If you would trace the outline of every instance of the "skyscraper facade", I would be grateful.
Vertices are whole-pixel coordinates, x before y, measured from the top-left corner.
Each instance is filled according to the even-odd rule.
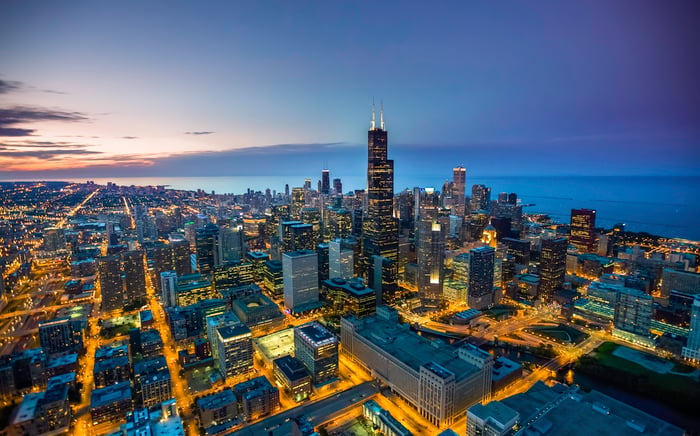
[[[329,171],[328,169],[324,169],[323,171],[322,169],[321,188],[320,193],[326,195],[330,194],[330,178]]]
[[[164,307],[169,307],[177,305],[177,273],[171,270],[160,273],[160,278],[161,300]]]
[[[314,321],[294,328],[295,357],[301,361],[309,371],[312,377],[312,383],[315,385],[320,385],[337,378],[338,374],[338,338],[316,321]]]
[[[394,175],[394,161],[388,159],[387,143],[388,139],[387,132],[384,127],[383,109],[380,113],[380,126],[376,128],[373,107],[370,129],[368,133],[368,162],[367,185],[367,213],[363,223],[363,254],[364,272],[369,271],[368,264],[371,256],[378,255],[396,262],[398,261],[398,224],[393,215]]]
[[[218,251],[219,227],[215,224],[210,223],[202,228],[196,230],[196,243],[197,267],[200,273],[205,275],[211,273],[214,267],[219,264]]]
[[[457,216],[464,217],[465,213],[465,193],[466,171],[464,167],[460,166],[453,169],[452,195],[454,204],[455,213]]]
[[[542,247],[540,259],[539,276],[539,293],[545,301],[551,301],[555,293],[564,284],[566,269],[566,257],[568,242],[566,238],[554,238],[552,239],[546,239],[542,240]]]
[[[98,272],[98,281],[102,297],[102,311],[111,311],[121,309],[124,303],[124,289],[121,274],[120,258],[117,254],[98,258],[97,266]]]
[[[471,211],[488,211],[490,204],[490,188],[484,185],[480,184],[472,185]]]
[[[294,313],[302,312],[317,307],[319,303],[318,272],[318,261],[316,252],[308,250],[301,250],[282,254],[284,294],[284,300],[285,308]]]
[[[470,250],[469,280],[468,293],[468,306],[480,310],[487,307],[493,303],[493,296],[495,251],[492,247],[484,246]]]
[[[589,209],[571,209],[570,234],[570,244],[578,248],[580,252],[585,253],[595,252],[596,248],[595,239],[595,231],[596,211]]]
[[[686,347],[683,347],[681,354],[683,358],[696,362],[700,361],[700,295],[695,295],[691,308],[690,323],[690,329]]]
[[[145,253],[141,250],[134,250],[121,253],[124,277],[125,299],[130,304],[144,303],[146,301],[145,260]]]
[[[418,283],[418,290],[423,306],[428,307],[438,307],[441,301],[443,292],[444,271],[443,267],[445,248],[445,237],[444,230],[440,223],[432,219],[428,216],[419,220],[417,239],[417,260],[419,272]]]

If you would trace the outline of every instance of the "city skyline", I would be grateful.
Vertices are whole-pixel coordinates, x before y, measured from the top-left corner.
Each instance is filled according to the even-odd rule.
[[[693,85],[699,71],[692,3],[621,2],[614,4],[553,5],[516,3],[507,7],[452,4],[430,9],[418,4],[278,5],[272,14],[265,5],[213,4],[203,7],[181,3],[165,9],[154,4],[70,4],[8,4],[0,21],[0,55],[4,59],[0,83],[0,179],[217,175],[316,174],[323,168],[361,173],[365,159],[362,133],[372,99],[384,99],[394,158],[403,164],[397,171],[440,174],[462,163],[471,175],[537,174],[550,175],[698,175],[698,89]]]

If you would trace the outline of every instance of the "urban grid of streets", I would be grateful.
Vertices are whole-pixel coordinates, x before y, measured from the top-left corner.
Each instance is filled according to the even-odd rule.
[[[471,336],[474,341],[483,343],[496,339],[523,345],[535,346],[545,343],[552,346],[557,355],[493,396],[493,400],[501,399],[527,390],[537,381],[550,379],[555,371],[575,361],[581,356],[589,353],[603,342],[615,340],[608,332],[577,327],[591,336],[578,344],[562,344],[521,331],[526,327],[544,322],[562,322],[551,307],[544,306],[539,308],[525,308],[515,316],[502,321],[490,321],[478,329],[441,323],[433,320],[427,315],[418,315],[406,309],[399,309],[405,320],[436,332]],[[65,267],[57,263],[36,261],[36,279],[20,283],[0,315],[1,354],[8,354],[13,350],[30,348],[37,345],[37,327],[40,320],[51,319],[57,310],[74,306],[82,303],[61,303],[55,298],[68,278]],[[312,403],[318,405],[319,417],[329,417],[320,411],[327,409],[342,391],[355,402],[326,423],[328,431],[342,428],[346,423],[359,415],[361,403],[371,396],[414,434],[433,434],[438,430],[397,395],[377,395],[377,386],[371,387],[372,378],[367,371],[341,354],[339,360],[339,383],[312,397]],[[98,286],[95,293],[85,340],[85,353],[80,357],[78,381],[83,384],[79,403],[73,406],[73,429],[76,434],[100,435],[118,431],[120,422],[110,422],[93,425],[90,416],[90,395],[94,386],[93,373],[95,350],[100,346],[127,338],[127,335],[106,340],[99,335],[98,320],[124,313],[100,313],[101,294]],[[221,385],[194,394],[181,373],[182,369],[177,356],[178,344],[174,341],[150,275],[146,273],[147,283],[147,301],[154,318],[154,327],[161,333],[164,345],[163,351],[172,379],[174,396],[188,436],[198,434],[198,424],[194,404],[194,395],[202,396],[221,390]],[[97,188],[88,192],[83,200],[69,211],[56,223],[55,227],[65,227],[101,190]],[[312,316],[296,317],[286,314],[287,320],[280,328],[299,325],[321,317],[320,313]],[[289,410],[299,405],[281,392],[281,408],[277,415],[281,418],[289,415]],[[255,358],[255,375],[264,375],[270,380],[274,380],[270,368],[260,364],[261,359]],[[124,212],[133,221],[132,206],[127,198],[123,197]],[[459,433],[464,430],[464,417],[450,427]],[[443,314],[464,310],[465,306],[450,306]],[[653,246],[654,251],[671,250],[670,246]],[[519,340],[507,339],[508,335],[518,331]],[[226,382],[225,386],[232,386],[243,379],[234,379]],[[101,250],[105,255],[107,242],[105,239]],[[627,347],[640,348],[627,343]],[[188,205],[192,212],[198,210]]]

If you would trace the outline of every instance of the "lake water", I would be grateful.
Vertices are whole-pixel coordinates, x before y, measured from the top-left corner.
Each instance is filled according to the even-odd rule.
[[[625,223],[629,231],[644,231],[665,236],[700,241],[700,177],[641,176],[623,177],[471,177],[467,174],[467,193],[469,197],[472,184],[484,184],[491,187],[491,196],[494,200],[499,192],[516,192],[524,204],[531,205],[524,208],[527,213],[546,213],[561,222],[568,222],[571,208],[588,208],[597,210],[597,226],[609,228],[619,222]],[[291,187],[302,186],[305,178],[312,178],[312,187],[316,187],[320,174],[312,176],[244,176],[206,177],[152,177],[90,179],[101,184],[111,181],[121,185],[165,185],[173,189],[214,191],[218,193],[244,193],[248,189],[263,191],[268,188],[282,193],[286,183]],[[396,174],[395,191],[415,187],[434,187],[439,190],[450,175],[424,175]],[[341,178],[345,192],[355,189],[364,189],[367,180],[364,176],[331,174],[331,178]],[[85,182],[84,178],[72,181]]]

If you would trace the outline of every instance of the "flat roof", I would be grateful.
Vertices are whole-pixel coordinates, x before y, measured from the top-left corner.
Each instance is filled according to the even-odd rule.
[[[231,388],[227,388],[222,391],[214,394],[203,397],[197,400],[197,405],[200,410],[208,410],[215,409],[219,408],[228,404],[232,404],[236,403],[236,398]]]
[[[279,368],[279,369],[288,380],[293,382],[305,378],[310,377],[310,375],[304,364],[298,359],[290,355],[287,355],[274,360],[273,364]]]
[[[481,370],[475,366],[458,357],[457,349],[439,340],[432,341],[410,330],[408,325],[386,320],[375,315],[360,320],[353,316],[347,318],[358,322],[355,328],[356,333],[372,343],[377,347],[405,364],[418,373],[421,366],[433,362],[455,374],[457,382]]]
[[[308,342],[317,347],[331,343],[338,342],[337,338],[329,331],[319,323],[317,321],[312,321],[295,328],[295,333],[297,333],[301,336]]]
[[[254,339],[253,340],[256,346],[263,354],[268,361],[271,361],[280,357],[293,354],[294,350],[294,328],[289,328]]]
[[[13,425],[21,423],[30,420],[34,418],[36,408],[39,402],[44,396],[43,390],[42,392],[26,394],[23,398],[21,403],[14,418],[12,422]]]
[[[240,324],[236,325],[228,325],[223,327],[219,327],[217,330],[221,336],[223,340],[236,338],[245,335],[251,335],[251,330],[244,324]]]
[[[131,386],[129,381],[124,381],[124,382],[93,390],[91,394],[91,398],[90,407],[93,409],[120,401],[131,400]]]
[[[519,413],[501,402],[497,401],[493,401],[485,405],[478,403],[468,409],[468,413],[474,415],[483,420],[490,418],[495,421],[502,427],[511,421],[519,418]]]

